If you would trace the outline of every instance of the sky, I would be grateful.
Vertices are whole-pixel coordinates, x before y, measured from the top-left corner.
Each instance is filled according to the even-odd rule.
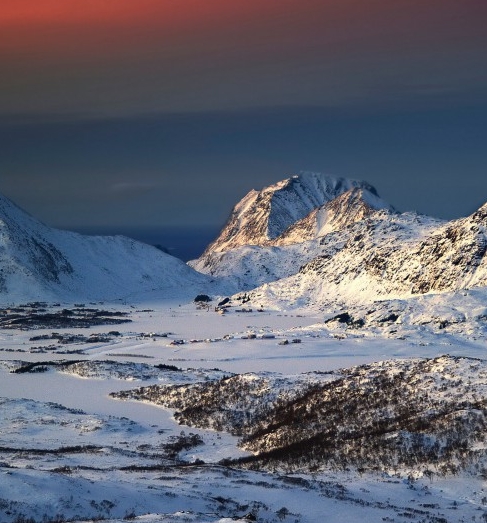
[[[195,253],[220,230],[235,203],[246,194],[304,170],[370,181],[382,197],[401,210],[412,210],[448,219],[467,215],[487,200],[487,2],[483,0],[127,0],[2,0],[0,8],[0,192],[49,225],[86,232],[122,233],[167,246],[181,256],[181,243],[190,242]]]

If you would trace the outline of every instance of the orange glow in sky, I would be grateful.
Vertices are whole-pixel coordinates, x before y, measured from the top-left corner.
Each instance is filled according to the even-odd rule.
[[[424,31],[433,29],[437,19],[442,19],[444,13],[448,13],[447,5],[452,4],[454,0],[396,0],[392,2],[384,0],[289,0],[1,0],[0,5],[0,46],[7,46],[12,50],[39,45],[44,48],[52,47],[53,53],[63,53],[63,41],[74,42],[78,39],[99,38],[96,33],[109,33],[111,39],[117,39],[122,48],[130,45],[130,39],[135,33],[139,42],[148,38],[152,42],[183,33],[190,36],[192,31],[195,35],[223,31],[224,35],[246,31],[249,38],[255,33],[267,34],[270,40],[277,38],[283,46],[311,37],[327,42],[327,35],[343,35],[343,38],[387,32],[394,34],[405,29]],[[455,19],[450,21],[452,29],[463,24],[457,8],[455,12]],[[470,0],[465,0],[467,13],[473,14]],[[438,9],[443,4],[445,9]]]
[[[403,83],[395,77],[416,78],[418,84],[431,86],[470,81],[470,71],[476,70],[485,44],[485,16],[487,3],[475,0],[344,0],[0,0],[0,61],[4,83],[0,88],[0,104],[10,107],[22,106],[25,100],[37,107],[61,104],[63,100],[68,105],[80,98],[106,95],[111,100],[115,91],[120,94],[120,105],[126,105],[128,100],[163,99],[168,105],[185,106],[187,97],[193,107],[206,97],[212,100],[205,107],[217,105],[224,98],[229,106],[247,100],[244,104],[295,103],[333,103],[346,92],[350,99],[371,93]],[[452,59],[459,65],[455,72],[451,72]]]
[[[161,205],[169,191],[154,192],[155,205],[165,213],[160,221],[187,223],[189,214],[180,203],[192,186],[196,196],[192,209],[219,207],[221,197],[201,205],[201,194],[213,183],[237,191],[234,180],[254,177],[250,187],[263,183],[261,176],[269,171],[268,184],[291,169],[332,170],[338,175],[368,178],[382,172],[388,186],[396,189],[390,173],[398,172],[405,179],[415,172],[416,182],[397,186],[397,192],[419,195],[417,209],[429,213],[419,186],[432,170],[439,175],[430,186],[436,200],[445,172],[455,173],[452,193],[466,191],[470,182],[458,181],[477,160],[477,172],[485,178],[485,119],[487,103],[487,0],[0,0],[0,178],[3,185],[9,176],[21,196],[27,192],[35,202],[38,188],[44,191],[48,202],[57,191],[62,206],[80,200],[80,184],[68,198],[61,182],[79,177],[83,191],[128,180],[157,181],[165,175],[185,185],[183,194]],[[101,222],[89,216],[80,218],[96,204],[107,217],[106,198],[97,192],[92,201],[79,207],[79,224]],[[56,205],[49,205],[50,216],[60,225]],[[434,154],[430,154],[425,137],[429,131]],[[127,210],[115,208],[125,224]],[[153,223],[136,215],[133,223]],[[461,143],[465,153],[454,160]]]
[[[139,0],[135,2],[131,0],[73,0],[69,1],[61,0],[3,0],[0,10],[0,22],[5,23],[37,25],[42,24],[82,24],[100,22],[110,23],[114,25],[119,24],[132,23],[145,19],[152,19],[157,15],[171,15],[184,14],[186,10],[183,6],[184,2],[175,2],[160,0]]]
[[[56,56],[106,51],[105,46],[116,52],[117,45],[121,53],[132,46],[151,46],[158,42],[165,43],[167,39],[180,40],[189,36],[190,40],[202,34],[211,33],[219,28],[230,29],[236,25],[259,24],[265,19],[270,20],[277,13],[296,2],[288,0],[268,0],[264,2],[252,0],[47,0],[2,0],[0,7],[0,52],[19,53],[24,54],[29,51],[34,54],[47,53]]]
[[[2,0],[0,8],[0,24],[4,26],[9,24],[34,26],[63,24],[70,25],[85,25],[103,23],[112,26],[134,25],[143,22],[152,25],[170,23],[183,25],[195,23],[204,24],[241,16],[256,15],[280,8],[286,9],[286,5],[297,3],[287,0],[268,0],[264,2],[252,0],[145,0]]]

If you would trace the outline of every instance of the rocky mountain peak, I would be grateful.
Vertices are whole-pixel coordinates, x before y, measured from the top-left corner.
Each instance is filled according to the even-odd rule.
[[[278,238],[290,227],[298,221],[304,218],[311,212],[353,188],[363,189],[372,198],[378,196],[375,190],[368,182],[332,177],[321,173],[309,172],[304,172],[264,188],[260,191],[252,190],[235,206],[228,221],[218,237],[206,250],[205,254],[212,252],[224,252],[245,245],[267,245]]]

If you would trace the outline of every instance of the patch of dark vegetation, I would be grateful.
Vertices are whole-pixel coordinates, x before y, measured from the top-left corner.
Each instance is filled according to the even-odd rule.
[[[246,293],[242,294],[244,295],[240,295],[235,298],[236,300],[241,302],[243,304],[248,302],[251,301],[251,297]]]
[[[119,357],[133,358],[150,359],[154,359],[154,356],[144,354],[124,353],[107,353],[106,356],[114,357],[121,358]]]
[[[346,323],[348,324],[353,321],[353,317],[347,312],[345,312],[337,315],[325,321],[325,323],[330,323],[328,322],[336,321],[340,323]]]
[[[165,364],[157,364],[159,365],[155,365],[155,368],[162,370],[178,372],[182,372],[183,370],[177,366]]]
[[[348,312],[344,312],[326,320],[325,321],[326,324],[334,322],[345,324],[353,328],[360,328],[364,326],[366,322],[362,318],[354,319]]]
[[[28,330],[44,328],[87,328],[102,325],[116,325],[131,322],[126,312],[101,310],[92,308],[84,308],[78,307],[71,309],[62,309],[61,311],[43,312],[37,309],[20,307],[15,309],[0,309],[0,329],[11,329]]]
[[[119,336],[119,334],[111,335],[110,333],[106,334],[92,334],[89,336],[85,336],[81,334],[76,334],[66,333],[62,334],[54,332],[49,335],[49,334],[40,335],[29,338],[29,341],[33,341],[56,340],[59,344],[63,345],[67,344],[84,343],[106,343],[111,341],[114,336]]]
[[[378,322],[383,323],[393,323],[397,321],[399,317],[399,315],[395,313],[390,313],[390,314],[384,317],[379,319]]]
[[[229,297],[226,297],[218,303],[217,306],[220,307],[227,305],[231,301]]]
[[[75,360],[56,360],[32,362],[23,362],[17,363],[15,368],[9,372],[18,374],[46,372],[50,370],[73,374],[87,378],[99,378],[108,376],[123,380],[128,379],[135,379],[143,381],[154,379],[160,376],[161,372],[171,372],[182,373],[185,371],[177,366],[162,364],[154,365],[150,365],[142,363],[133,363],[108,360],[77,359]],[[125,358],[131,354],[124,354]],[[136,354],[131,356],[138,357]],[[120,353],[115,356],[119,357]]]
[[[83,360],[64,360],[62,361],[32,362],[23,364],[23,365],[11,371],[11,373],[19,374],[26,373],[33,373],[44,372],[48,371],[50,367],[59,368],[63,369],[75,364],[83,362]]]
[[[40,365],[33,367],[31,371],[29,372],[34,373],[41,373],[46,372],[50,369],[47,366],[43,365]]]
[[[313,378],[303,377],[306,384],[291,382],[285,378],[269,379],[252,374],[225,376],[221,379],[202,382],[190,385],[153,385],[132,390],[111,393],[110,396],[122,399],[137,399],[159,404],[165,407],[176,409],[175,418],[181,423],[210,429],[230,432],[235,435],[241,435],[251,428],[256,419],[260,419],[276,402],[289,401],[296,397],[296,393],[306,387]]]
[[[36,301],[34,302],[28,302],[27,304],[23,305],[23,307],[32,308],[37,308],[37,309],[41,308],[45,308],[49,305],[48,304],[47,302]]]
[[[171,437],[167,443],[163,445],[163,449],[167,457],[173,459],[177,458],[180,452],[191,449],[204,444],[203,439],[197,434],[192,433],[186,434],[183,430],[179,435]]]
[[[76,446],[68,446],[51,449],[37,448],[20,448],[0,446],[0,453],[19,453],[37,455],[55,455],[74,454],[95,453],[101,451],[103,447],[92,445],[78,445]]]
[[[444,356],[439,358],[388,361],[337,371],[331,381],[290,383],[283,387],[271,387],[264,377],[240,375],[208,382],[174,386],[152,386],[118,393],[117,397],[149,401],[176,410],[174,416],[179,422],[187,425],[226,431],[241,437],[241,446],[255,455],[223,463],[259,469],[313,472],[324,469],[348,469],[396,472],[403,470],[418,471],[426,475],[455,474],[464,469],[480,475],[487,467],[487,398],[480,384],[487,380],[487,368],[484,363],[474,359]]]
[[[207,303],[212,301],[210,296],[209,296],[205,294],[199,294],[194,298],[194,302],[196,303],[200,302]]]

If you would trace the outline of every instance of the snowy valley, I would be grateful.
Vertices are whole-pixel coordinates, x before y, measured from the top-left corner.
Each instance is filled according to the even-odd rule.
[[[0,197],[0,517],[1,523],[120,522],[216,522],[239,521],[282,522],[436,522],[487,521],[487,215],[486,205],[467,217],[448,222],[410,212],[401,213],[382,199],[369,183],[304,172],[246,196],[236,206],[221,233],[199,258],[187,265],[153,247],[122,237],[88,237],[44,226],[7,199]]]

